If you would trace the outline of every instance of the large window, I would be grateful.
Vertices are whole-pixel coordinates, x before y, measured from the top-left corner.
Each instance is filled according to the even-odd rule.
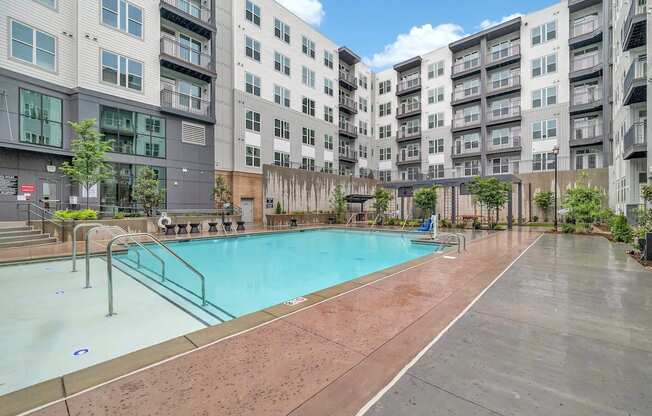
[[[303,97],[302,104],[302,111],[303,113],[314,117],[315,115],[315,101],[306,97]]]
[[[21,142],[56,147],[62,147],[62,100],[30,90],[20,89],[20,131],[19,136]]]
[[[536,77],[557,72],[557,54],[556,53],[548,55],[542,57],[536,58],[532,60],[532,77]]]
[[[302,143],[308,145],[314,146],[315,144],[315,130],[303,127],[302,132]]]
[[[246,166],[253,167],[261,167],[261,158],[260,147],[252,146],[246,146],[246,159],[245,157]]]
[[[315,72],[304,66],[302,68],[302,83],[312,88],[315,88]]]
[[[55,10],[57,5],[56,0],[36,0],[37,2],[42,4]]]
[[[261,60],[261,47],[260,43],[252,38],[246,36],[246,46],[245,48],[246,56],[258,62],[262,61]]]
[[[11,21],[11,56],[22,61],[28,62],[48,71],[55,71],[56,67],[56,42],[54,37],[44,32],[32,28],[16,21]]]
[[[291,40],[291,31],[290,26],[276,18],[274,19],[275,25],[275,36],[280,39],[289,44],[290,44]]]
[[[557,137],[557,119],[551,119],[549,120],[535,121],[532,125],[532,136],[533,140],[542,140],[553,139]]]
[[[302,36],[302,52],[306,55],[314,59],[315,57],[315,42],[311,40],[304,36],[303,38]]]
[[[291,74],[291,69],[290,58],[278,52],[275,52],[274,65],[275,70],[280,72],[288,76],[292,75]]]
[[[137,202],[132,199],[134,182],[141,170],[147,166],[142,165],[120,164],[112,164],[115,174],[113,178],[101,182],[100,187],[101,206],[108,211],[112,206],[119,207],[137,207]],[[159,183],[159,187],[163,192],[167,188],[166,179],[166,169],[163,167],[149,166],[154,171]],[[165,208],[166,197],[164,196],[161,208]]]
[[[259,77],[255,75],[250,73],[245,73],[245,89],[247,93],[252,94],[256,96],[261,96],[261,82]]]
[[[289,89],[276,85],[274,87],[274,102],[277,104],[282,105],[289,108],[291,104],[290,97],[290,93]]]
[[[275,152],[274,155],[274,165],[279,166],[286,167],[290,167],[290,154],[282,152]]]
[[[122,31],[138,37],[142,37],[143,31],[143,10],[139,7],[131,3],[124,0],[102,0],[102,23]]]
[[[118,86],[138,91],[142,91],[143,87],[143,63],[108,51],[102,51],[102,81],[108,83]]]
[[[245,125],[246,129],[252,131],[257,132],[261,132],[261,114],[255,111],[251,110],[247,110],[245,118]]]
[[[537,153],[533,154],[533,160],[532,171],[539,171],[554,170],[555,166],[556,159],[556,155],[550,151],[546,153]]]
[[[539,108],[554,105],[557,103],[557,87],[549,87],[541,89],[532,91],[532,108]]]
[[[166,158],[166,128],[165,119],[144,114],[115,108],[101,106],[100,132],[104,134],[104,138],[112,141],[113,151],[117,153],[145,156],[160,158]]]
[[[290,138],[290,126],[289,122],[283,120],[277,119],[275,119],[275,124],[274,133],[275,137],[282,139],[289,140]]]
[[[261,11],[259,6],[248,0],[247,0],[246,5],[245,16],[247,20],[259,26],[261,25]]]
[[[536,27],[531,30],[531,41],[533,46],[541,44],[546,42],[552,40],[556,39],[556,21],[552,21],[545,24]]]

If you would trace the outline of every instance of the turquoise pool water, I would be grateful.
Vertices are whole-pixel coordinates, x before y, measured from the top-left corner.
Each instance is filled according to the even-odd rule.
[[[224,239],[213,239],[167,243],[168,247],[191,264],[206,276],[206,295],[211,304],[221,309],[220,319],[225,320],[253,312],[389,267],[435,252],[441,247],[412,244],[410,240],[415,234],[405,234],[333,230],[315,230],[311,231],[282,233]],[[199,280],[170,255],[158,247],[149,246],[166,261],[166,285],[175,290],[197,295],[201,294]],[[135,250],[141,250],[142,265],[149,269],[144,273],[157,280],[155,273],[160,271],[160,264],[148,253],[139,248],[132,248],[126,255],[130,261],[136,258]],[[125,255],[115,256],[123,261]],[[135,262],[127,261],[134,268]],[[196,302],[197,297],[189,296]]]

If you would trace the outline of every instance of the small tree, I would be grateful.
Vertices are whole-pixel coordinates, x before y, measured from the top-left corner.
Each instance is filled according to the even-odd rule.
[[[337,185],[334,190],[331,200],[331,206],[335,214],[337,223],[342,223],[345,221],[346,209],[346,202],[344,193],[341,185]]]
[[[159,181],[155,171],[147,165],[138,174],[132,189],[132,198],[143,207],[146,216],[152,216],[157,208],[160,206],[164,199],[165,190],[159,188]]]
[[[486,207],[488,212],[488,221],[491,228],[494,228],[498,220],[498,210],[504,206],[507,203],[511,187],[509,183],[501,181],[493,177],[487,178],[475,177],[468,187],[468,189],[478,202]],[[492,211],[496,211],[496,221],[492,223]]]
[[[389,202],[391,198],[391,193],[384,188],[380,187],[376,187],[374,194],[375,201],[373,206],[376,211],[377,215],[383,217],[389,206]]]
[[[580,184],[568,190],[565,195],[564,200],[563,207],[568,210],[568,217],[576,223],[591,225],[597,221],[601,213],[602,197],[600,190],[596,187],[592,187],[584,184]]]
[[[553,193],[550,191],[541,191],[536,194],[534,198],[535,204],[543,211],[544,217],[544,221],[548,223],[548,211],[553,202]]]
[[[70,178],[71,182],[83,186],[86,191],[86,209],[89,205],[90,188],[94,186],[103,180],[113,177],[113,170],[110,164],[105,161],[105,154],[112,149],[111,141],[102,140],[103,135],[93,128],[96,123],[96,119],[87,119],[79,122],[69,122],[69,124],[75,132],[77,137],[72,141],[71,146],[73,154],[73,158],[71,162],[66,161],[60,166],[60,170]]]
[[[219,175],[215,177],[215,182],[213,192],[213,196],[216,203],[222,211],[222,222],[225,223],[225,214],[224,209],[224,205],[231,202],[232,194],[226,183],[224,177]]]
[[[418,207],[423,210],[427,217],[429,217],[434,214],[435,214],[438,195],[437,193],[439,188],[436,184],[432,186],[427,188],[421,188],[414,192],[413,196],[414,204]]]

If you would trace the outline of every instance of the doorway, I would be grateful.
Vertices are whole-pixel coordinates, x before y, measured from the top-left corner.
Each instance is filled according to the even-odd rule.
[[[241,199],[242,220],[246,223],[253,223],[253,204],[254,200],[250,198],[246,198]]]

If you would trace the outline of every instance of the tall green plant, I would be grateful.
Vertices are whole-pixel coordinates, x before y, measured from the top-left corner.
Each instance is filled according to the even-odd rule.
[[[376,211],[377,215],[384,216],[389,207],[389,202],[391,198],[391,193],[384,188],[380,187],[376,187],[374,194],[374,202],[373,206]]]
[[[534,201],[538,208],[542,209],[544,216],[544,221],[548,223],[548,212],[553,202],[553,193],[550,191],[542,191],[535,194]]]
[[[568,217],[572,222],[592,225],[597,222],[600,216],[602,205],[602,195],[600,191],[597,187],[592,187],[583,183],[581,183],[565,192],[563,207],[568,210]]]
[[[141,170],[139,171],[132,189],[132,197],[136,202],[140,204],[148,217],[153,215],[155,211],[161,204],[164,200],[165,192],[162,188],[161,190],[159,181],[155,171],[147,165]]]
[[[475,177],[471,183],[467,187],[470,193],[475,197],[476,201],[487,208],[490,227],[494,228],[498,220],[498,210],[502,208],[507,202],[511,191],[511,185],[507,182],[503,182],[493,177],[486,178],[480,177]],[[493,221],[492,212],[496,212],[495,222]]]
[[[111,141],[103,140],[103,135],[94,128],[96,123],[96,119],[86,119],[79,122],[69,122],[69,124],[76,134],[76,138],[72,141],[71,146],[73,154],[73,158],[71,162],[66,161],[60,167],[61,172],[70,178],[71,182],[83,186],[86,191],[86,209],[89,205],[90,189],[101,181],[113,177],[113,170],[110,164],[105,161],[105,154],[112,149]]]
[[[437,193],[439,188],[438,184],[433,186],[425,188],[421,188],[414,192],[413,197],[414,204],[418,207],[423,210],[427,217],[435,214],[438,195]]]
[[[346,202],[344,192],[341,185],[337,185],[334,190],[331,199],[331,206],[335,214],[337,223],[341,223],[345,222],[346,208]]]

